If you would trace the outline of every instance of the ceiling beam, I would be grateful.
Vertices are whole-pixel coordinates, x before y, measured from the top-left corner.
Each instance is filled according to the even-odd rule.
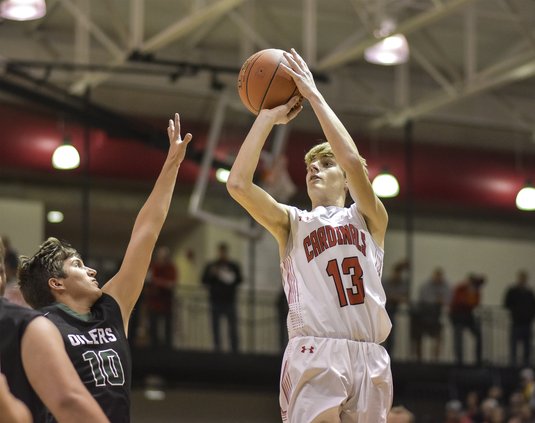
[[[443,91],[437,92],[426,99],[409,107],[396,111],[390,112],[382,116],[371,121],[370,127],[376,129],[386,125],[395,126],[400,126],[410,119],[414,119],[467,97],[504,86],[513,82],[531,77],[535,74],[535,52],[529,51],[482,70],[469,81],[460,84],[455,94],[446,93]]]
[[[407,35],[422,28],[426,27],[475,1],[476,0],[451,0],[440,7],[436,7],[421,13],[399,24],[396,29],[396,33],[400,33]],[[359,43],[344,50],[338,51],[320,60],[316,68],[318,70],[326,70],[335,68],[343,65],[350,61],[361,57],[365,50],[382,39],[382,38],[369,37]]]
[[[123,53],[123,49],[107,36],[105,32],[88,17],[86,13],[77,6],[70,0],[58,0],[62,5],[77,21],[81,25],[85,26],[95,39],[113,55],[118,55]]]
[[[140,53],[152,53],[192,33],[204,24],[209,21],[220,17],[242,4],[245,0],[219,0],[217,2],[201,8],[184,17],[141,44],[140,49]],[[71,86],[71,92],[79,93],[84,91],[89,86],[94,87],[103,82],[110,77],[110,73],[101,73],[96,75],[92,74],[88,74],[77,81]],[[127,50],[117,49],[112,60],[109,64],[112,67],[120,66],[126,62],[131,52]],[[67,0],[59,0],[66,5],[71,3]]]
[[[316,0],[303,0],[303,52],[304,58],[308,65],[313,68],[315,66],[317,58],[317,5]]]

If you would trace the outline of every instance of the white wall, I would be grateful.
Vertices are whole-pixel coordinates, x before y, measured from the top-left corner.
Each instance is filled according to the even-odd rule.
[[[435,267],[439,266],[444,269],[446,278],[454,285],[471,272],[480,273],[486,275],[487,281],[483,291],[483,304],[490,305],[501,304],[504,291],[509,284],[514,281],[517,271],[521,268],[526,269],[531,276],[532,287],[535,280],[535,240],[530,241],[493,236],[471,236],[455,234],[447,234],[427,232],[416,232],[413,239],[414,245],[414,258],[412,294],[414,299],[417,294],[418,288],[429,276]],[[386,236],[384,274],[388,275],[393,263],[406,257],[405,239],[405,232],[398,230],[390,230]]]
[[[33,254],[44,239],[44,218],[45,208],[43,203],[38,201],[23,200],[4,198],[0,198],[0,235],[5,235],[9,237],[13,248],[21,255],[29,255]]]

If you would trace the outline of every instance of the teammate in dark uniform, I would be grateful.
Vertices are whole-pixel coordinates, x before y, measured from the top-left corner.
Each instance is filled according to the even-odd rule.
[[[41,399],[59,422],[104,422],[108,421],[98,404],[84,387],[69,360],[59,332],[56,327],[39,313],[33,310],[16,305],[1,296],[5,288],[4,257],[4,250],[0,240],[0,369],[4,375],[0,375],[0,422],[43,422],[46,410]]]
[[[179,116],[175,113],[175,119],[169,121],[168,132],[170,146],[167,157],[151,194],[138,214],[125,255],[118,273],[100,288],[96,278],[97,271],[85,266],[76,250],[69,245],[50,237],[31,258],[23,256],[19,270],[21,290],[26,300],[32,307],[42,309],[48,318],[54,322],[61,332],[68,353],[84,384],[101,406],[112,423],[130,421],[130,410],[131,360],[126,336],[130,314],[141,292],[154,247],[168,212],[179,168],[184,158],[187,145],[192,137],[189,133],[181,140]]]

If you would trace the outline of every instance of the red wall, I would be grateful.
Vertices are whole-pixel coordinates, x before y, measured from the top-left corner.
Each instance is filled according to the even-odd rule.
[[[434,144],[415,144],[413,150],[413,192],[416,203],[511,211],[515,210],[515,195],[529,177],[535,182],[535,158],[531,156],[523,158],[523,173],[517,169],[513,152],[480,151],[442,146]],[[58,171],[51,168],[51,158],[54,150],[61,143],[62,135],[59,120],[13,107],[0,107],[0,168],[8,170],[26,169],[46,173],[60,172],[67,177],[81,174],[81,169],[70,171]],[[155,179],[165,158],[165,152],[138,141],[112,137],[102,130],[92,129],[90,133],[90,173],[99,177],[150,180]],[[385,166],[398,177],[401,189],[399,200],[406,196],[407,178],[405,170],[405,155],[402,143],[381,141],[381,156],[371,154],[369,142],[355,137],[362,153],[368,160],[371,178]],[[306,150],[316,143],[321,134],[310,134],[293,132],[288,140],[287,153],[291,164],[290,175],[299,186],[304,187],[304,170],[303,157]],[[234,154],[245,134],[243,129],[225,128],[217,155],[222,158]],[[198,171],[198,165],[189,160],[182,165],[178,183],[193,184]],[[83,153],[83,131],[80,126],[68,125],[67,130],[79,152]],[[207,128],[191,130],[195,137],[189,148],[202,149],[206,139]],[[166,138],[165,121],[162,126],[162,139]],[[187,124],[183,123],[183,128],[188,131]]]

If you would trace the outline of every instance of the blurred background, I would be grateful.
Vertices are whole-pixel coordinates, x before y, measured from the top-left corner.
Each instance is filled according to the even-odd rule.
[[[510,288],[519,285],[528,291],[535,274],[535,191],[523,191],[535,179],[535,3],[531,0],[150,0],[30,0],[41,16],[30,17],[28,5],[12,13],[16,0],[2,0],[0,10],[0,234],[9,240],[13,254],[31,254],[48,235],[69,240],[98,271],[101,284],[119,267],[137,213],[151,189],[167,152],[166,122],[179,111],[183,131],[195,135],[180,171],[170,212],[158,243],[173,303],[161,305],[151,291],[160,270],[151,269],[130,337],[134,356],[134,421],[242,422],[278,422],[278,381],[284,338],[285,303],[281,295],[277,245],[228,197],[223,180],[254,118],[240,102],[236,86],[239,69],[247,57],[264,48],[298,49],[313,71],[318,87],[350,132],[369,165],[370,179],[389,173],[399,184],[383,199],[390,216],[383,273],[395,335],[388,344],[393,363],[395,404],[405,404],[423,422],[442,422],[456,414],[469,412],[476,391],[478,411],[494,385],[503,391],[492,408],[513,416],[515,394],[533,388],[533,376],[521,370],[534,366],[531,351],[525,356],[523,346],[532,343],[531,336],[513,352],[509,337],[515,327],[506,299]],[[278,200],[309,208],[304,182],[304,153],[324,136],[308,105],[290,125],[276,128],[267,143],[256,177]],[[219,257],[222,242],[230,258],[239,265],[244,279],[231,294],[236,320],[223,313],[219,346],[214,340],[210,286],[202,281],[206,265]],[[80,164],[72,169],[57,169],[51,161],[57,147],[75,146]],[[452,314],[466,295],[463,287],[477,287],[478,300],[470,305],[471,323],[463,326]],[[444,296],[430,300],[434,280]],[[530,408],[527,393],[522,406]]]

